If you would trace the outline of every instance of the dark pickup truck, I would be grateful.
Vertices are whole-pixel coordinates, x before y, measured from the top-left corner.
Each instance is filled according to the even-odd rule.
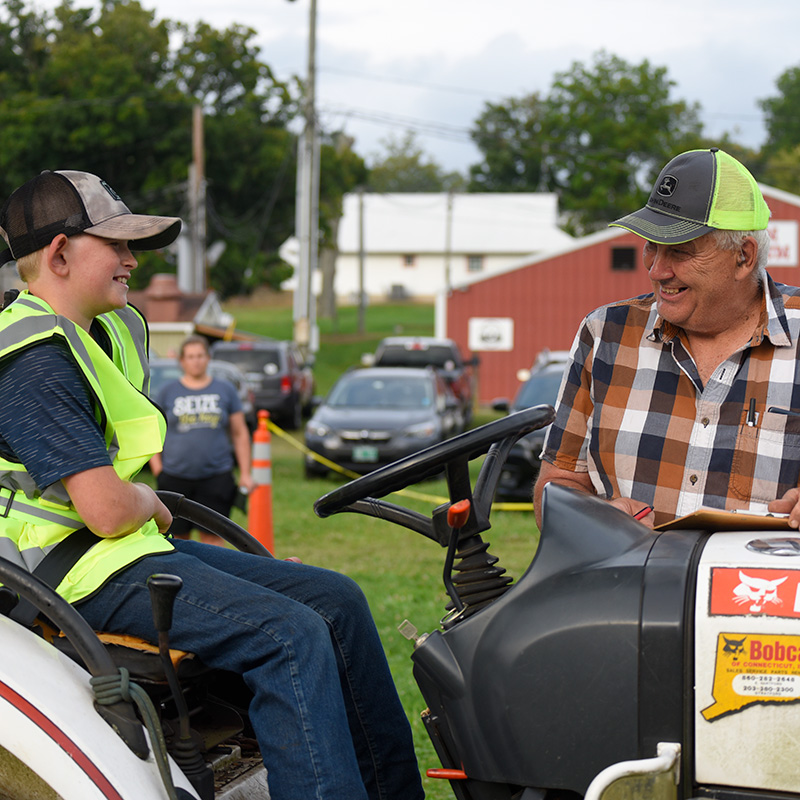
[[[439,372],[451,388],[460,404],[466,426],[470,423],[472,417],[476,385],[476,371],[479,361],[477,356],[465,360],[456,341],[446,338],[397,336],[386,338],[380,341],[374,355],[366,356],[365,363],[383,367],[418,367],[431,366]]]

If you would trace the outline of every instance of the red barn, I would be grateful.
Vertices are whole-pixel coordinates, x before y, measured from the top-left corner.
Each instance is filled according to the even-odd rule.
[[[519,385],[516,374],[519,369],[530,367],[537,354],[545,348],[556,350],[569,349],[582,318],[593,309],[606,303],[650,292],[650,282],[641,261],[642,239],[622,229],[610,228],[577,240],[566,247],[528,259],[493,275],[468,281],[454,287],[448,296],[438,295],[436,314],[436,334],[457,340],[463,350],[480,356],[478,400],[483,405],[500,396],[513,397]],[[762,184],[761,189],[772,213],[769,229],[772,241],[768,271],[777,282],[800,285],[800,254],[798,250],[798,230],[800,226],[800,197]]]

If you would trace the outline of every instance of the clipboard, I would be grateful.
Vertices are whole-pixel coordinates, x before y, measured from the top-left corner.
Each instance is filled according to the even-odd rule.
[[[788,520],[788,515],[775,515],[767,513],[762,514],[744,511],[727,511],[712,509],[699,509],[694,512],[655,527],[655,531],[679,530],[684,529],[702,529],[710,532],[721,531],[762,530],[785,531],[798,532],[798,529],[790,527]]]

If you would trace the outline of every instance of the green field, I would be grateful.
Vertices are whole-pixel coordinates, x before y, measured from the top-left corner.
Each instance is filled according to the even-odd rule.
[[[433,335],[434,325],[433,305],[405,303],[374,306],[366,309],[364,334],[359,333],[358,309],[352,305],[339,310],[336,321],[319,319],[320,347],[315,359],[314,370],[318,391],[326,393],[337,377],[349,367],[359,365],[362,354],[373,352],[380,338],[391,335]],[[235,317],[237,329],[248,332],[280,339],[291,339],[293,334],[292,307],[274,300],[271,304],[259,304],[255,302],[229,303],[224,308]]]
[[[396,630],[406,618],[422,632],[434,631],[445,612],[446,596],[441,582],[445,551],[431,540],[389,523],[355,514],[341,514],[322,520],[313,513],[313,501],[347,480],[333,475],[325,479],[305,479],[302,464],[302,431],[272,436],[274,551],[279,558],[297,554],[304,562],[328,567],[347,574],[359,583],[369,600],[403,705],[412,724],[421,771],[440,766],[419,717],[425,705],[412,677],[410,656],[413,645]],[[357,333],[357,309],[342,309],[336,329],[331,323],[321,322],[321,344],[315,367],[319,390],[326,391],[341,371],[358,362],[361,353],[373,351],[378,338],[398,332],[431,335],[433,328],[433,311],[431,306],[401,305],[367,309],[367,334]],[[531,561],[539,536],[531,512],[496,511],[492,516],[493,529],[483,535],[510,575],[519,578]],[[236,306],[225,309],[235,314],[240,329],[281,338],[291,337],[291,308],[255,308]],[[392,496],[391,501],[427,513],[447,498],[443,481],[430,481],[414,488],[428,499]],[[433,800],[453,798],[448,782],[423,778],[427,796]],[[484,410],[476,415],[476,425],[497,417],[496,413]],[[245,517],[235,510],[235,520],[246,524]]]

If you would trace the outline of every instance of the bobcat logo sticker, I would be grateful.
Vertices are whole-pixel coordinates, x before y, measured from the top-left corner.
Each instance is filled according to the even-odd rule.
[[[777,592],[777,588],[787,580],[786,576],[775,580],[766,580],[761,578],[750,576],[740,570],[739,575],[741,583],[733,591],[736,603],[742,605],[750,603],[749,611],[753,613],[760,613],[764,606],[769,603],[780,605],[782,601]]]
[[[792,569],[784,569],[713,567],[711,571],[711,588],[709,610],[710,615],[741,616],[768,616],[788,618],[800,618],[800,570]]]
[[[732,656],[735,661],[738,656],[743,654],[745,650],[744,646],[747,638],[746,636],[739,639],[733,639],[723,634],[724,646],[721,653]]]

